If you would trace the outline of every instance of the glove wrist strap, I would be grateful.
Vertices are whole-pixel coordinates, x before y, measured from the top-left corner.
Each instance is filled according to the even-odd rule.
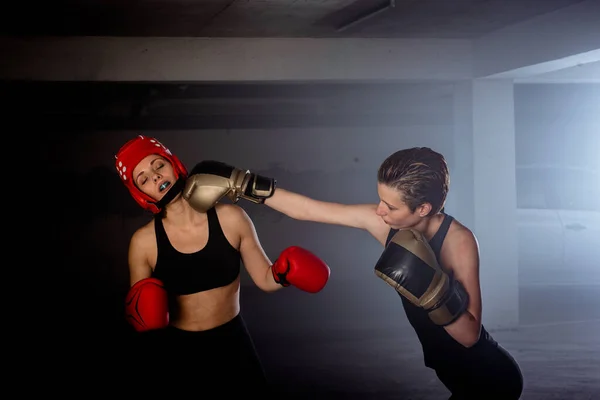
[[[273,195],[275,191],[276,187],[276,180],[274,179],[255,174],[250,174],[248,181],[245,186],[242,197],[247,200],[248,200],[257,204],[262,204],[265,200]]]
[[[450,324],[460,317],[467,309],[468,303],[468,294],[460,282],[452,279],[451,286],[439,303],[431,309],[428,310],[430,319],[437,325],[446,326]]]
[[[285,287],[286,287],[290,286],[290,282],[287,281],[287,275],[290,270],[290,266],[289,263],[286,263],[286,268],[284,272],[276,272],[281,268],[276,267],[278,260],[276,260],[276,261],[271,267],[272,272],[275,282]]]

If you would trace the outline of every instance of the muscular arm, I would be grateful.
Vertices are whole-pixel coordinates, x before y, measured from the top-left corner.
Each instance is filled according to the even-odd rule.
[[[442,256],[444,265],[448,265],[454,272],[454,277],[462,283],[469,296],[469,303],[467,311],[462,315],[453,323],[445,327],[446,331],[457,341],[466,347],[471,347],[476,343],[480,335],[481,325],[482,305],[479,274],[479,254],[478,245],[475,236],[467,228],[461,228],[453,235],[448,237],[447,250]]]
[[[273,209],[282,213],[293,219],[323,223],[363,229],[367,231],[381,243],[385,245],[385,240],[390,229],[376,213],[377,204],[360,204],[350,205],[316,200],[278,187],[273,196],[265,200],[265,204]]]
[[[135,232],[131,239],[128,256],[130,275],[130,288],[125,299],[125,310],[126,318],[136,331],[143,332],[165,328],[169,322],[168,298],[164,286],[160,280],[151,278],[152,270],[149,260],[151,246],[149,244],[155,241],[153,233],[145,226]]]
[[[130,241],[128,256],[128,260],[130,276],[130,286],[143,279],[150,277],[152,273],[152,269],[149,262],[147,249],[148,237],[147,229],[141,228],[134,233]]]
[[[243,209],[237,206],[231,206],[240,235],[240,252],[242,257],[242,261],[252,280],[260,289],[266,292],[274,292],[284,287],[275,282],[271,269],[272,264],[261,245],[253,223],[250,218]]]

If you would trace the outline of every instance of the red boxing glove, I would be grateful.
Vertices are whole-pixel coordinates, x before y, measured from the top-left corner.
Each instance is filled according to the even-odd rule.
[[[272,267],[273,276],[276,282],[286,287],[292,285],[301,290],[312,293],[316,293],[322,290],[328,281],[330,274],[330,269],[325,262],[312,253],[307,250],[297,246],[291,246],[283,251]]]
[[[155,278],[145,278],[135,283],[130,289],[126,297],[125,303],[126,318],[136,331],[141,332],[164,328],[168,325],[169,318],[168,309],[168,301],[167,294],[163,282]]]

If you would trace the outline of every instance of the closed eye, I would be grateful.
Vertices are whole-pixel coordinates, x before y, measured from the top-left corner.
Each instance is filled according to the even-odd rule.
[[[397,208],[391,205],[385,201],[381,200],[382,203],[385,204],[390,211],[394,210],[398,209]]]
[[[165,163],[163,162],[157,162],[153,167],[154,171],[157,171],[165,166]],[[140,178],[141,178],[138,182],[139,185],[142,186],[148,181],[148,177],[144,175],[141,175]]]

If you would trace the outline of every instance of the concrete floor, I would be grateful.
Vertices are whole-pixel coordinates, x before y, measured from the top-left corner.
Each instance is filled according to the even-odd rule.
[[[273,336],[255,324],[252,328],[256,344],[262,356],[267,372],[283,398],[340,399],[404,399],[408,400],[447,399],[450,393],[439,382],[433,372],[423,366],[419,344],[410,328],[405,326],[395,331],[346,330],[343,334],[327,332],[309,337],[302,335]],[[523,400],[585,400],[600,399],[600,286],[582,287],[533,287],[521,289],[520,326],[516,329],[491,331],[494,338],[513,354],[521,366],[525,382]]]
[[[242,289],[242,312],[262,359],[267,374],[277,391],[277,399],[365,399],[446,400],[450,395],[430,369],[424,368],[420,346],[401,309],[400,300],[394,291],[376,289],[376,279],[370,292],[358,293],[355,287],[361,284],[370,288],[367,280],[355,284],[334,282],[324,295],[310,296],[291,290],[268,294]],[[70,392],[80,399],[82,386],[89,393],[122,393],[127,390],[137,393],[143,388],[155,390],[172,389],[173,383],[165,380],[163,369],[185,367],[178,365],[142,365],[130,355],[124,331],[130,331],[122,317],[122,299],[117,296],[99,300],[90,310],[90,303],[72,301],[82,297],[70,291],[62,304],[51,307],[45,302],[43,309],[60,310],[48,314],[48,321],[35,319],[37,332],[44,332],[32,342],[36,349],[27,347],[30,355],[21,357],[22,371],[28,376],[37,372],[35,388],[42,385],[47,393],[69,398]],[[596,286],[523,287],[520,291],[520,325],[514,329],[490,331],[496,340],[509,350],[521,366],[525,381],[523,400],[600,400],[600,287]],[[127,380],[136,369],[144,372],[143,380]],[[106,307],[111,300],[115,307]]]

